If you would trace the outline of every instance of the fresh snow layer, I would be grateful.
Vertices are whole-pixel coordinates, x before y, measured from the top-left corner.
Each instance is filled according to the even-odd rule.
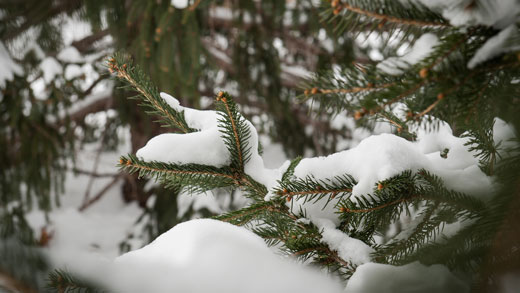
[[[2,67],[0,71],[0,88],[4,87],[7,81],[12,81],[15,75],[22,75],[23,71],[22,67],[13,61],[11,57],[9,52],[2,42],[0,42],[0,63]]]
[[[455,277],[445,266],[441,265],[424,266],[418,262],[414,262],[403,266],[394,266],[385,264],[367,263],[357,267],[355,272],[348,282],[346,289],[346,293],[355,292],[380,292],[393,293],[420,292],[425,293],[429,292],[434,293],[441,292],[450,293],[448,292],[458,293],[469,292],[468,286],[460,280]]]
[[[469,69],[472,69],[481,63],[493,58],[503,53],[514,51],[520,49],[520,45],[515,42],[510,41],[513,38],[519,38],[519,31],[518,27],[514,23],[506,28],[496,35],[487,40],[485,44],[477,50],[475,54],[468,63],[467,65]],[[509,40],[512,44],[507,44]]]
[[[490,195],[492,190],[492,183],[491,178],[485,175],[478,167],[478,161],[464,144],[469,139],[454,137],[450,127],[446,124],[441,124],[437,131],[428,132],[424,131],[419,131],[417,142],[411,142],[397,136],[390,134],[373,135],[363,140],[359,145],[352,149],[336,153],[326,157],[322,157],[303,159],[295,169],[294,176],[302,178],[310,175],[318,179],[326,179],[350,173],[358,183],[354,186],[352,193],[354,198],[360,195],[372,193],[377,183],[408,170],[416,171],[423,168],[428,170],[442,178],[448,188],[459,191],[484,197]],[[440,157],[440,152],[446,148],[450,150],[446,159]]]
[[[203,111],[189,108],[181,106],[178,100],[171,96],[165,93],[160,93],[161,97],[175,110],[184,113],[187,124],[192,128],[201,130],[196,132],[184,134],[162,134],[153,138],[142,148],[137,153],[138,157],[146,161],[157,161],[181,164],[195,163],[220,167],[226,166],[230,164],[230,155],[226,147],[223,139],[223,135],[220,131],[218,125],[219,116],[216,111],[209,110]],[[252,124],[246,120],[247,125],[250,129],[251,135],[248,141],[248,145],[251,149],[251,155],[249,160],[244,167],[247,174],[257,181],[263,184],[269,189],[273,188],[279,178],[281,178],[281,170],[265,168],[262,157],[258,153],[258,135],[256,130]]]
[[[143,248],[127,253],[116,259],[113,271],[103,275],[109,287],[118,292],[169,292],[173,290],[177,292],[342,292],[341,284],[322,273],[292,262],[282,259],[271,251],[260,237],[242,227],[238,227],[227,223],[209,219],[200,219],[186,222],[177,225]]]
[[[217,124],[218,119],[216,111],[203,111],[182,107],[176,99],[162,92],[161,97],[174,109],[181,112],[183,111],[187,122],[190,127],[200,130],[196,132],[184,134],[171,133],[159,135],[153,138],[142,148],[135,154],[146,161],[159,161],[180,164],[194,163],[221,167],[229,165],[230,161],[230,157],[223,140]]]
[[[409,51],[400,57],[392,57],[388,58],[381,62],[377,64],[377,69],[391,75],[399,75],[403,73],[403,71],[407,69],[412,65],[416,64],[426,57],[432,52],[434,47],[439,43],[438,37],[431,33],[426,33],[416,40],[410,51]]]

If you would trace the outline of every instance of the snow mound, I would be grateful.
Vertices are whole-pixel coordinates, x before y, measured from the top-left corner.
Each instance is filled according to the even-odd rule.
[[[438,292],[455,293],[469,292],[468,286],[460,280],[455,277],[445,266],[441,265],[424,266],[418,262],[414,262],[403,266],[395,266],[383,264],[371,263],[367,263],[357,267],[356,271],[347,283],[346,292],[384,292],[389,293],[422,292],[424,293],[429,292],[434,293]]]
[[[114,275],[105,277],[111,288],[119,292],[169,292],[173,290],[180,292],[342,292],[340,283],[319,272],[282,259],[271,251],[261,238],[244,228],[211,219],[200,219],[185,222],[174,227],[143,248],[125,254],[116,259]]]

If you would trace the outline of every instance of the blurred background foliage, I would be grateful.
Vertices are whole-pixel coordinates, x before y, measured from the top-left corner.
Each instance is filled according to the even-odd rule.
[[[149,240],[196,212],[209,216],[211,211],[192,211],[178,219],[177,199],[172,193],[133,175],[102,174],[95,168],[89,171],[75,161],[78,153],[89,143],[99,144],[98,152],[114,150],[121,144],[120,129],[130,129],[130,153],[134,153],[156,134],[172,130],[162,128],[141,110],[136,101],[127,99],[137,94],[110,77],[105,64],[107,55],[119,51],[127,52],[162,91],[172,94],[185,105],[201,109],[212,108],[213,96],[218,90],[225,89],[234,95],[244,114],[272,141],[280,143],[288,156],[328,154],[336,150],[339,137],[350,138],[349,130],[333,128],[326,113],[311,115],[310,103],[298,102],[293,98],[301,93],[301,82],[313,72],[328,69],[337,63],[370,62],[361,48],[357,48],[348,33],[332,33],[333,24],[320,21],[320,1],[278,0],[252,1],[190,1],[187,9],[177,9],[170,1],[126,0],[57,0],[2,0],[0,4],[0,40],[19,68],[11,80],[6,79],[0,98],[0,144],[4,150],[0,154],[0,206],[10,215],[14,206],[24,212],[36,208],[48,211],[59,204],[67,172],[89,176],[91,182],[100,177],[114,178],[103,191],[122,181],[121,194],[126,202],[137,201],[146,215]],[[81,211],[103,195],[89,196],[88,190]],[[153,202],[148,199],[157,196]]]

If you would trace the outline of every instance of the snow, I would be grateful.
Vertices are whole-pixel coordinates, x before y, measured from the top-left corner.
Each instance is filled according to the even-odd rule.
[[[60,197],[61,206],[54,206],[51,212],[46,216],[42,210],[33,210],[27,213],[27,221],[34,231],[37,240],[43,227],[52,236],[47,247],[43,248],[50,260],[53,267],[60,268],[66,268],[74,272],[90,271],[92,265],[102,261],[109,262],[120,255],[120,244],[133,234],[139,233],[143,227],[135,222],[143,212],[136,202],[128,204],[124,201],[121,195],[121,181],[108,190],[101,199],[82,212],[78,211],[78,207],[82,204],[89,181],[89,177],[85,175],[74,175],[72,171],[68,171],[66,175],[64,195]],[[118,151],[101,153],[97,173],[117,173],[118,169],[115,164],[121,152],[126,152],[130,150],[129,129],[120,129],[119,137],[124,139]],[[76,158],[77,165],[86,170],[92,170],[97,154],[98,143],[86,145]],[[90,197],[94,196],[111,181],[112,177],[98,178],[93,182]],[[147,241],[135,236],[131,244],[133,248],[140,247]]]
[[[439,42],[438,37],[431,33],[424,33],[420,38],[416,40],[410,51],[406,52],[403,56],[399,57],[390,57],[383,61],[377,64],[377,69],[391,75],[399,75],[401,74],[412,65],[416,64],[426,57],[432,52],[434,48]]]
[[[58,53],[57,58],[62,61],[68,63],[80,63],[84,61],[84,59],[76,48],[72,46],[69,46],[62,50]]]
[[[458,279],[443,265],[438,265],[424,266],[418,262],[414,262],[409,264],[401,266],[394,266],[385,264],[367,263],[357,267],[355,272],[348,282],[346,289],[346,293],[355,292],[385,292],[389,293],[422,292],[451,292],[456,293],[469,292],[469,287],[464,283]]]
[[[215,166],[216,167],[228,166],[230,162],[229,155],[221,138],[217,127],[201,131],[185,134],[161,134],[151,139],[144,147],[137,151],[137,156],[147,161],[159,161],[180,164],[187,164],[191,163]]]
[[[518,28],[514,23],[501,31],[496,35],[487,40],[485,44],[477,50],[475,54],[468,63],[467,65],[470,70],[474,68],[481,63],[493,58],[503,53],[514,51],[520,49],[520,45],[509,42],[512,44],[508,44],[508,41],[515,37],[518,38],[519,36]]]
[[[417,142],[411,142],[397,136],[390,134],[373,135],[360,142],[358,146],[351,149],[333,154],[326,157],[309,158],[303,159],[295,169],[294,176],[301,178],[312,176],[317,179],[325,179],[350,173],[358,183],[353,187],[352,193],[353,199],[364,194],[372,194],[377,182],[390,178],[406,170],[416,171],[423,168],[428,170],[442,178],[448,188],[458,191],[476,195],[482,199],[490,195],[493,187],[491,178],[485,175],[478,167],[478,161],[464,144],[468,139],[453,136],[451,129],[447,124],[441,124],[437,130],[431,131],[419,131]],[[440,152],[447,147],[450,151],[447,159],[440,157]],[[467,182],[461,185],[460,182]]]
[[[176,99],[162,92],[161,97],[174,109],[178,111],[184,111],[186,121],[190,127],[201,130],[196,132],[184,134],[180,134],[168,133],[159,135],[153,138],[142,148],[138,151],[136,155],[146,161],[155,161],[168,162],[178,164],[183,164],[194,163],[222,167],[230,164],[230,157],[218,127],[218,119],[216,111],[209,110],[205,111],[196,110],[182,107]]]
[[[335,228],[336,224],[329,220],[325,219],[319,219],[314,221],[321,231],[322,237],[321,242],[325,243],[333,250],[337,251],[340,258],[354,265],[360,265],[370,261],[370,254],[374,252],[373,248],[366,244],[360,240],[350,237],[345,233]]]
[[[186,222],[177,225],[145,247],[125,254],[116,259],[113,271],[102,276],[110,288],[117,292],[165,292],[174,289],[179,292],[319,292],[342,292],[341,284],[320,272],[280,258],[271,251],[260,237],[244,228],[211,219],[200,219]]]
[[[62,74],[63,70],[61,64],[52,57],[47,57],[40,63],[40,67],[43,73],[43,78],[46,84],[48,84],[58,75]]]
[[[0,63],[2,67],[0,71],[0,88],[5,87],[7,81],[11,81],[14,79],[14,75],[23,75],[23,68],[12,60],[9,52],[2,42],[0,42]]]
[[[179,112],[184,111],[185,118],[188,126],[201,131],[184,134],[162,134],[153,138],[142,148],[137,152],[137,156],[146,161],[154,161],[169,162],[179,164],[195,163],[220,167],[226,166],[230,164],[230,155],[225,145],[223,138],[218,126],[218,115],[216,111],[209,110],[203,111],[189,108],[181,106],[178,100],[171,96],[165,93],[161,93],[161,97],[167,102],[169,106]],[[270,190],[275,186],[276,182],[281,176],[281,171],[277,169],[268,169],[264,167],[264,163],[262,158],[258,153],[258,135],[256,130],[253,125],[243,117],[251,132],[248,145],[251,149],[251,155],[249,160],[244,167],[245,172],[257,181],[263,184]]]
[[[450,25],[461,27],[480,25],[492,26],[499,29],[504,28],[517,21],[520,13],[520,5],[517,0],[482,0],[478,1],[466,0],[417,0],[422,4],[432,10],[442,14],[443,17],[450,21]]]
[[[172,0],[171,3],[171,5],[178,9],[183,9],[187,7],[188,5],[188,0]]]
[[[72,79],[80,76],[83,74],[83,70],[82,69],[79,65],[73,64],[69,64],[65,69],[65,73],[64,75],[67,80],[71,80]]]

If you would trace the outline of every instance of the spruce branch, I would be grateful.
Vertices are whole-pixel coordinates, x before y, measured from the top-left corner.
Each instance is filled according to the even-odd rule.
[[[323,89],[315,87],[314,87],[310,89],[305,89],[304,93],[306,97],[307,96],[321,94],[332,94],[343,93],[341,94],[350,93],[355,93],[373,91],[383,89],[391,86],[395,84],[393,83],[389,83],[377,84],[375,85],[371,83],[367,83],[367,85],[363,87],[340,88],[328,89]]]
[[[286,215],[286,213],[280,208],[280,204],[275,201],[260,201],[242,209],[213,217],[215,219],[231,223],[235,225],[241,226],[246,224],[254,220],[258,219],[262,217],[268,217],[270,213],[278,213],[282,215]]]
[[[123,54],[116,54],[108,60],[108,67],[110,71],[117,73],[117,77],[127,83],[143,97],[145,102],[143,105],[150,109],[149,113],[157,115],[168,125],[180,130],[185,133],[197,131],[194,129],[190,128],[185,120],[183,111],[180,112],[173,108],[161,98],[157,88],[149,79],[138,66],[134,66],[127,56]]]
[[[442,229],[442,225],[447,220],[440,216],[435,216],[436,213],[440,204],[439,202],[434,202],[431,204],[426,206],[422,212],[415,218],[419,220],[419,223],[408,229],[412,231],[405,239],[395,239],[388,243],[377,247],[374,257],[380,260],[384,259],[390,263],[397,263],[400,259],[416,250],[421,246],[427,243],[433,239],[434,240],[437,234],[439,234]]]
[[[304,203],[311,200],[315,203],[319,200],[327,196],[328,196],[326,205],[335,198],[340,199],[345,196],[351,196],[352,188],[357,182],[349,175],[345,175],[341,176],[337,176],[331,179],[325,180],[316,180],[313,176],[308,176],[305,178],[293,178],[290,180],[283,180],[279,182],[279,186],[273,191],[281,197],[285,197],[287,201],[291,201],[293,197],[297,199],[304,198]]]
[[[202,192],[216,188],[232,186],[237,186],[240,184],[236,180],[231,169],[227,167],[221,168],[210,166],[194,164],[186,164],[180,165],[155,161],[151,162],[146,162],[133,155],[129,155],[121,158],[119,162],[119,167],[131,173],[137,173],[141,176],[146,176],[154,178],[166,184],[166,187],[176,187],[179,185],[186,187],[193,192],[198,191]]]
[[[346,10],[347,12],[346,18],[351,18],[348,14],[350,11],[359,15],[368,17],[378,22],[378,27],[381,28],[387,23],[393,23],[401,25],[407,25],[423,27],[449,27],[450,25],[436,14],[432,13],[427,13],[431,16],[434,16],[439,20],[435,21],[422,21],[423,17],[414,17],[409,11],[419,12],[419,9],[425,10],[423,7],[419,8],[415,3],[408,2],[411,7],[409,8],[401,7],[397,7],[398,3],[386,1],[383,3],[369,3],[372,1],[351,1],[331,0],[331,7],[335,16]],[[404,17],[399,17],[391,15],[392,12],[398,12]],[[361,7],[371,7],[367,9]],[[373,12],[377,10],[378,12]]]
[[[61,293],[68,292],[74,292],[95,293],[108,292],[101,289],[88,282],[81,280],[74,276],[70,272],[63,270],[57,269],[48,274],[48,278],[47,289],[53,292]]]
[[[231,155],[231,167],[235,169],[241,176],[244,172],[244,166],[248,161],[251,155],[251,148],[248,141],[251,136],[251,131],[246,121],[239,112],[236,104],[230,96],[230,95],[225,92],[219,92],[216,98],[216,109],[221,117],[218,121],[219,123],[219,129],[224,136],[225,143]]]

